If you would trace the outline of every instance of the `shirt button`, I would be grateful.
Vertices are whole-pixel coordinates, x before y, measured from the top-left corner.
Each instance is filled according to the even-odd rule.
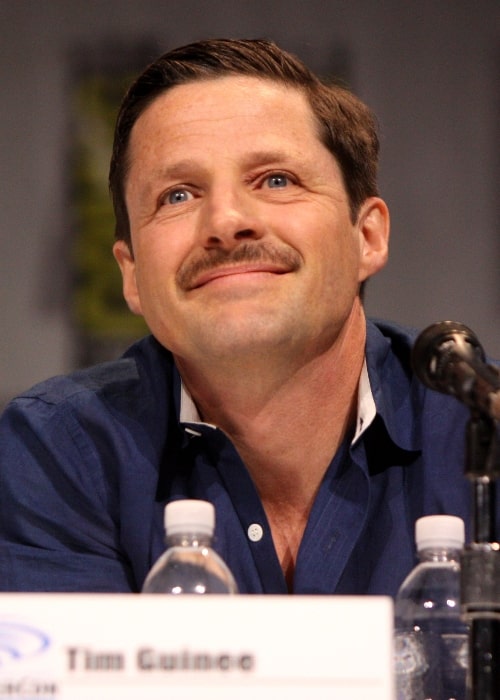
[[[249,539],[253,542],[257,542],[261,540],[263,536],[263,529],[260,524],[256,523],[252,523],[248,528],[247,532]]]

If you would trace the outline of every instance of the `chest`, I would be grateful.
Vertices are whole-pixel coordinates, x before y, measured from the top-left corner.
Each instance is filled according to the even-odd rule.
[[[280,511],[271,510],[267,507],[266,512],[271,534],[273,544],[276,551],[276,556],[280,564],[287,586],[288,592],[293,592],[294,587],[295,569],[300,546],[308,521],[308,515],[305,513],[297,513],[289,509],[284,509]]]
[[[405,524],[408,517],[408,504],[403,485],[403,471],[400,467],[369,477],[361,466],[337,456],[326,474],[307,519],[295,518],[284,512],[279,515],[266,512],[248,472],[229,442],[212,453],[202,449],[193,452],[171,482],[167,498],[204,498],[214,503],[216,510],[216,548],[231,569],[242,593],[264,593],[285,594],[291,591],[302,594],[392,594],[413,564],[414,554],[411,523]],[[160,508],[152,548],[153,560],[164,549]]]
[[[215,505],[217,516],[215,547],[233,573],[241,593],[262,594],[287,594],[291,592],[304,595],[330,594],[373,594],[394,595],[400,583],[414,564],[414,550],[411,527],[400,526],[406,516],[404,503],[401,499],[384,501],[382,508],[372,508],[368,501],[354,502],[361,495],[359,487],[344,491],[344,498],[328,499],[320,513],[314,508],[303,532],[295,530],[285,536],[282,530],[276,538],[259,502],[249,499],[241,509],[237,509],[225,489],[215,489],[212,482],[209,496],[205,488],[187,492],[188,497],[211,498]],[[160,554],[164,547],[160,533],[157,538],[156,557]],[[158,533],[161,532],[161,520],[159,516]]]

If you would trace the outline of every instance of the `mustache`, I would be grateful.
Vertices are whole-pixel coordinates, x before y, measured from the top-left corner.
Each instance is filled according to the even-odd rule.
[[[202,273],[233,264],[260,262],[277,265],[291,272],[295,271],[300,267],[301,258],[298,252],[291,248],[280,247],[267,243],[247,243],[240,244],[237,248],[228,251],[219,248],[209,249],[203,256],[185,262],[179,269],[176,276],[177,285],[184,290],[189,290],[195,286],[197,277]]]

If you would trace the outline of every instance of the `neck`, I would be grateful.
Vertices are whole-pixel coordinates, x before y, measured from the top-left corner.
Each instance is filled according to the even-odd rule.
[[[240,356],[236,365],[226,364],[222,370],[208,362],[200,372],[178,361],[181,374],[204,420],[219,426],[231,439],[252,477],[260,496],[270,523],[277,551],[287,576],[292,572],[295,558],[310,510],[322,479],[334,455],[354,423],[357,404],[357,389],[364,358],[366,330],[365,317],[358,303],[333,344],[324,351],[301,363],[272,362],[272,357],[259,358],[254,356],[243,365]]]
[[[303,473],[304,465],[302,458],[308,455],[306,462],[315,462],[314,454],[324,452],[328,457],[327,466],[350,426],[356,409],[358,382],[364,358],[365,338],[365,318],[360,304],[356,304],[334,343],[324,350],[303,361],[296,358],[285,358],[281,352],[277,358],[263,352],[260,357],[255,352],[243,359],[241,355],[226,362],[207,361],[200,367],[195,367],[176,358],[184,382],[191,394],[203,419],[220,427],[234,443],[257,484],[267,481],[275,471],[281,480],[285,474]]]

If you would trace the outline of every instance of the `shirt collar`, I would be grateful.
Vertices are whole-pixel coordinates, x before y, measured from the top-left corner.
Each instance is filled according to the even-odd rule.
[[[371,387],[366,359],[365,360],[362,369],[358,388],[357,411],[356,430],[351,444],[354,444],[371,424],[375,418],[376,414],[376,406]]]
[[[195,403],[192,397],[181,378],[180,411],[180,423],[184,426],[184,430],[188,433],[199,437],[202,433],[198,430],[196,430],[196,426],[215,429],[215,425],[208,423],[202,421]]]
[[[394,444],[406,451],[421,450],[421,441],[419,437],[418,415],[412,405],[411,379],[408,368],[409,361],[404,358],[410,354],[413,337],[408,331],[394,324],[368,321],[367,330],[366,355],[359,381],[356,426],[352,443],[354,445],[374,421],[377,415],[381,418],[388,435]],[[202,421],[192,397],[181,379],[180,384],[180,421],[186,432],[195,435],[200,435],[208,429],[213,431],[217,426]]]

